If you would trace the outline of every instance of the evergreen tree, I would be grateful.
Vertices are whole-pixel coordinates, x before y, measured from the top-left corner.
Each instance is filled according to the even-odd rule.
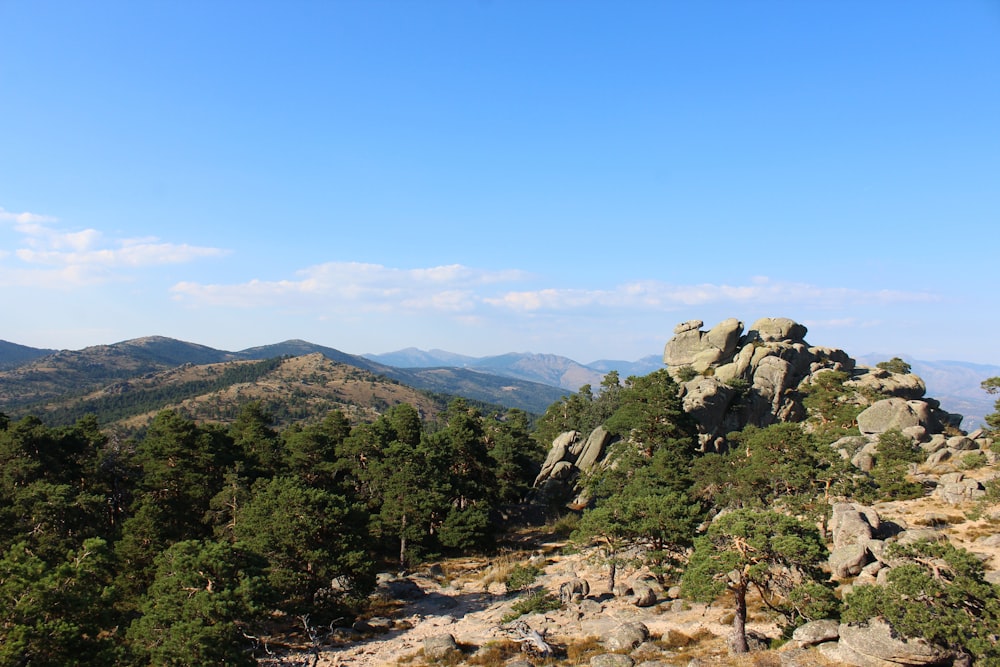
[[[682,578],[682,593],[688,598],[705,602],[712,602],[727,589],[733,594],[735,606],[731,643],[734,653],[748,652],[745,623],[747,619],[747,594],[752,590],[757,591],[767,606],[784,613],[792,620],[799,618],[814,620],[817,614],[829,613],[834,603],[832,592],[821,585],[829,578],[819,569],[827,554],[825,545],[814,527],[785,515],[770,511],[741,509],[718,516],[709,527],[705,535],[696,539],[694,548]]]
[[[260,480],[253,486],[251,499],[236,513],[232,534],[237,543],[265,558],[268,565],[268,581],[283,600],[282,607],[295,612],[310,608],[316,601],[316,594],[336,579],[350,581],[352,589],[362,593],[371,583],[373,567],[367,547],[366,517],[344,497],[307,486],[303,481],[293,477],[280,477],[270,480]]]
[[[526,413],[517,409],[510,409],[502,419],[490,422],[486,425],[488,450],[497,485],[496,495],[500,501],[512,503],[520,502],[530,489],[546,454],[529,435],[528,418]]]
[[[128,627],[127,638],[133,664],[164,665],[257,665],[253,655],[254,642],[250,639],[269,599],[265,574],[265,562],[253,553],[236,545],[211,541],[184,540],[174,544],[156,558],[154,580],[139,607],[140,616]]]
[[[855,586],[845,598],[844,622],[863,622],[872,617],[882,617],[898,632],[906,637],[923,638],[932,643],[971,655],[977,665],[1000,666],[1000,588],[986,581],[983,563],[976,556],[945,541],[922,541],[907,545],[891,544],[887,555],[895,560],[884,585]]]
[[[1000,429],[1000,398],[998,398],[994,405],[994,412],[985,416],[984,420],[989,429],[994,430]],[[995,395],[1000,393],[1000,377],[993,377],[985,380],[981,383],[982,389],[991,395]]]
[[[110,586],[112,562],[106,542],[99,538],[85,540],[82,546],[57,561],[45,562],[24,543],[12,545],[0,559],[0,665],[13,667],[22,665],[55,666],[72,664],[115,665],[113,637],[115,622],[110,612],[114,603],[114,589]]]

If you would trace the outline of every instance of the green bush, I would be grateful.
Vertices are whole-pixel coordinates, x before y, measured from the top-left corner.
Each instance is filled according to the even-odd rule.
[[[562,604],[558,598],[548,592],[544,589],[540,589],[527,596],[518,600],[511,606],[511,613],[504,615],[501,620],[502,623],[507,623],[516,619],[523,615],[553,611],[561,608]]]
[[[693,367],[689,366],[684,366],[678,369],[677,374],[678,380],[683,383],[691,380],[698,376],[699,374]]]
[[[522,590],[530,586],[543,571],[541,568],[533,565],[526,565],[518,564],[512,568],[505,582],[508,591]]]

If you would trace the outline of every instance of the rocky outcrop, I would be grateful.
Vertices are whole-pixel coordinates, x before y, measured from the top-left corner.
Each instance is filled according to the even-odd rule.
[[[801,421],[807,416],[802,400],[804,393],[822,372],[841,371],[850,374],[843,386],[854,391],[864,407],[870,396],[886,397],[867,407],[859,421],[865,435],[876,435],[892,428],[909,429],[921,440],[928,433],[939,433],[949,426],[958,427],[962,417],[943,412],[935,399],[925,399],[926,384],[916,375],[860,366],[843,350],[809,345],[805,339],[808,328],[787,318],[765,318],[755,321],[745,332],[742,322],[731,317],[707,331],[702,331],[703,322],[695,319],[678,325],[664,351],[664,362],[672,376],[680,382],[684,408],[698,422],[703,449],[710,450],[718,446],[726,433],[752,425],[762,427],[781,421]]]
[[[909,638],[901,636],[886,622],[880,618],[874,618],[863,624],[841,624],[839,628],[839,637],[840,657],[845,663],[865,667],[898,667],[902,665],[939,665],[950,664],[954,659],[954,653],[947,649],[937,646],[919,638]]]
[[[843,386],[854,393],[850,398],[861,410],[857,422],[862,435],[836,442],[833,446],[860,469],[870,472],[876,461],[879,435],[897,428],[927,451],[929,465],[958,465],[962,452],[981,451],[991,460],[995,457],[986,439],[946,437],[943,432],[960,424],[961,416],[944,412],[936,400],[924,397],[926,386],[918,376],[858,365],[844,350],[809,345],[806,340],[807,328],[788,318],[760,318],[747,329],[739,319],[730,318],[705,331],[701,319],[678,323],[662,357],[669,373],[679,384],[683,408],[696,422],[702,451],[723,451],[726,434],[749,426],[766,427],[775,423],[804,421],[808,415],[802,399],[823,374],[834,371],[848,374]],[[573,486],[580,476],[602,464],[614,439],[602,427],[587,435],[572,431],[560,435],[553,444],[534,485],[545,498],[572,497]],[[578,497],[574,504],[586,503],[586,499]]]

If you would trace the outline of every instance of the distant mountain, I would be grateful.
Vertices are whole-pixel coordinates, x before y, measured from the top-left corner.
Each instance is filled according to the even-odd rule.
[[[292,340],[277,344],[244,350],[235,354],[240,358],[261,359],[285,355],[297,356],[317,352],[330,359],[385,376],[420,390],[465,397],[471,400],[517,408],[533,413],[541,413],[567,393],[558,387],[530,378],[521,378],[501,373],[490,373],[483,369],[454,367],[441,363],[426,367],[420,365],[399,367],[378,360],[386,358],[406,361],[421,358],[429,361],[436,358],[440,362],[457,359],[472,359],[461,355],[438,351],[424,353],[414,348],[384,355],[370,355],[358,356],[299,340]]]
[[[0,372],[0,411],[13,413],[15,408],[54,399],[69,394],[78,394],[118,381],[161,371],[187,363],[197,364],[216,363],[233,359],[233,354],[204,346],[163,337],[147,337],[106,345],[92,346],[77,351],[61,350],[21,364],[10,370]]]
[[[350,365],[377,373],[383,372],[387,367],[383,364],[375,363],[365,357],[349,354],[336,349],[315,344],[296,339],[270,345],[250,348],[234,353],[235,357],[242,359],[267,359],[282,356],[290,356],[294,357],[318,353],[333,361]]]
[[[465,367],[474,363],[476,358],[436,349],[426,351],[411,347],[393,352],[381,354],[365,354],[361,356],[382,364],[403,368],[461,367]]]
[[[34,348],[9,342],[0,339],[0,370],[7,370],[27,362],[56,352],[56,350]]]
[[[568,358],[551,354],[513,353],[484,357],[472,357],[439,350],[426,351],[415,348],[409,348],[395,352],[382,354],[365,354],[365,358],[386,364],[403,368],[437,368],[448,367],[473,369],[507,377],[554,386],[574,392],[586,383],[597,389],[607,371],[618,370],[622,379],[632,375],[644,375],[663,366],[662,359],[656,356],[646,358],[637,362],[606,361],[585,365]]]
[[[208,385],[226,380],[201,379],[180,389],[164,389],[158,393],[147,387],[141,400],[131,393],[135,387],[163,373],[180,367],[238,363],[285,357],[299,357],[317,354],[331,361],[426,392],[434,392],[439,400],[451,396],[461,396],[476,402],[516,408],[539,414],[568,392],[557,387],[469,369],[401,369],[297,339],[234,353],[163,337],[147,337],[72,351],[64,350],[41,356],[0,373],[0,411],[14,417],[29,413],[76,414],[81,397],[107,390],[130,396],[101,403],[88,403],[92,407],[99,405],[152,404],[154,394],[170,400],[181,395],[188,399]]]
[[[954,361],[927,361],[917,360],[905,355],[885,355],[869,354],[857,358],[857,362],[871,366],[897,356],[910,364],[912,372],[924,380],[927,390],[927,395],[940,401],[943,409],[949,412],[963,415],[962,429],[970,432],[985,424],[984,419],[985,415],[993,413],[997,396],[990,395],[981,388],[982,381],[992,377],[1000,377],[1000,366]]]
[[[633,362],[613,360],[600,360],[586,364],[590,368],[594,369],[603,373],[609,372],[613,370],[618,371],[620,378],[624,379],[630,376],[643,376],[665,367],[664,366],[662,354],[657,354],[644,357],[638,360]]]

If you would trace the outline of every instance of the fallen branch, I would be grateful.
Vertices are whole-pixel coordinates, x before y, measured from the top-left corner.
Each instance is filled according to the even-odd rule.
[[[552,646],[545,641],[544,634],[530,628],[526,622],[522,620],[516,620],[502,626],[500,628],[515,640],[522,644],[522,651],[528,652],[539,657],[549,657],[554,654],[554,650]]]

